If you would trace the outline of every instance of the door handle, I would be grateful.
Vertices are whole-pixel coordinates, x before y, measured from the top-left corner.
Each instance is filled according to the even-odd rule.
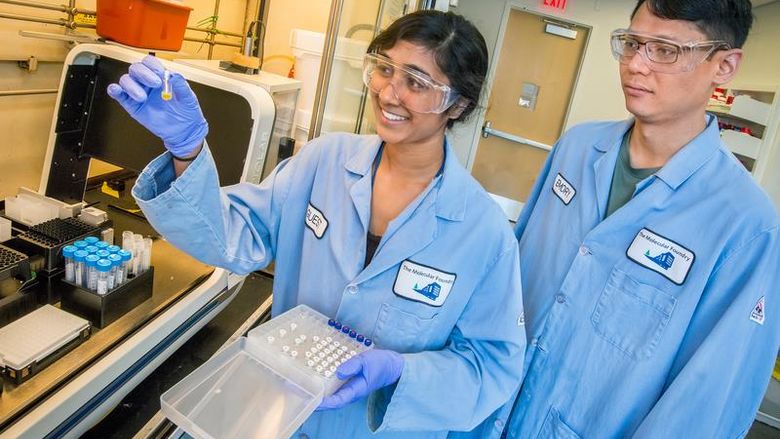
[[[530,146],[548,151],[552,151],[552,146],[539,142],[535,141],[499,130],[492,128],[492,121],[486,121],[482,129],[482,137],[485,138],[492,136],[500,138],[516,143]]]

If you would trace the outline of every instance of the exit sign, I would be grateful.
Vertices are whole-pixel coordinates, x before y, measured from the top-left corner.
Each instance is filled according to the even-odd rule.
[[[567,0],[542,0],[542,5],[546,7],[553,8],[564,12],[567,4]]]

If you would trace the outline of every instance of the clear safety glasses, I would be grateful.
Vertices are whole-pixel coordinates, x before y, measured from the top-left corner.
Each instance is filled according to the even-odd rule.
[[[379,94],[390,84],[397,98],[408,110],[419,113],[441,113],[448,109],[458,98],[458,93],[446,85],[440,83],[423,73],[397,63],[382,55],[374,53],[369,53],[364,56],[363,81],[367,88],[373,92]]]
[[[651,35],[634,32],[624,29],[619,29],[612,32],[611,37],[611,43],[612,53],[616,60],[627,65],[639,51],[645,59],[652,70],[661,73],[675,73],[690,72],[698,65],[708,58],[716,51],[731,49],[730,45],[724,41],[717,40],[681,43]],[[643,46],[645,50],[640,50]]]

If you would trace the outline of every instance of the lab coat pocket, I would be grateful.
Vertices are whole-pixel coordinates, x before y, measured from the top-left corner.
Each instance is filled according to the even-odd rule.
[[[555,408],[551,408],[543,424],[537,437],[539,439],[581,439],[579,435],[572,430],[562,419],[559,412]]]
[[[605,340],[634,360],[643,360],[651,357],[670,319],[677,300],[670,295],[652,286],[637,281],[621,270],[614,268],[592,314],[591,321],[597,333]]]
[[[427,349],[432,329],[438,312],[434,308],[417,303],[414,310],[404,310],[387,303],[382,303],[374,331],[374,340],[378,348],[389,349],[404,353],[410,353],[422,351]]]

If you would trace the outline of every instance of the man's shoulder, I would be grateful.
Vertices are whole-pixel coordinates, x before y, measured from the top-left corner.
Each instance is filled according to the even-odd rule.
[[[713,160],[708,164],[707,169],[701,176],[706,179],[706,184],[700,187],[706,187],[712,201],[721,206],[723,213],[728,215],[735,220],[740,219],[752,223],[757,227],[764,228],[776,226],[780,222],[777,211],[772,200],[766,192],[740,162],[727,149],[721,148]]]
[[[632,122],[629,120],[614,120],[612,121],[593,121],[581,123],[573,126],[565,131],[561,137],[561,141],[584,140],[599,140],[624,134],[628,127]]]
[[[571,157],[572,155],[576,156],[576,160],[582,160],[582,154],[587,155],[593,151],[597,151],[604,152],[620,142],[623,136],[633,122],[630,120],[623,120],[621,121],[597,121],[578,124],[568,129],[560,138],[556,143],[555,150],[555,154],[559,156]]]

